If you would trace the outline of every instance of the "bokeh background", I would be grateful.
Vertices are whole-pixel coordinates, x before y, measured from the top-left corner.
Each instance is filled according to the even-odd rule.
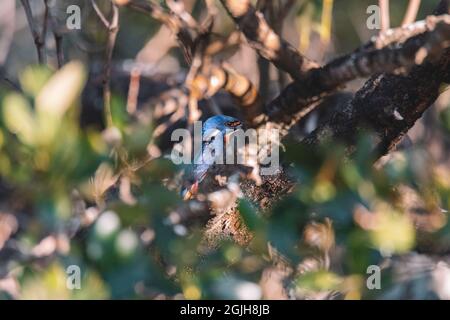
[[[447,218],[450,201],[450,95],[444,86],[442,95],[408,134],[400,148],[373,166],[369,155],[371,140],[361,136],[357,154],[351,160],[343,161],[344,149],[336,145],[319,147],[314,154],[288,142],[283,161],[291,164],[292,174],[301,182],[290,193],[262,215],[249,200],[241,199],[239,206],[243,221],[255,236],[250,245],[244,247],[227,238],[210,247],[203,239],[204,217],[188,224],[179,223],[173,211],[184,203],[171,183],[178,169],[165,157],[144,161],[149,154],[164,154],[171,150],[168,135],[160,137],[158,150],[149,147],[154,129],[160,124],[153,117],[161,96],[178,97],[188,68],[172,34],[151,17],[120,7],[120,26],[112,60],[112,110],[115,128],[106,129],[103,120],[102,74],[108,34],[88,0],[56,1],[51,8],[58,33],[62,38],[65,66],[58,71],[55,39],[50,29],[46,36],[46,65],[38,65],[35,46],[22,5],[14,0],[2,0],[0,4],[0,241],[0,299],[254,299],[325,298],[368,299],[450,299],[450,225]],[[367,7],[378,1],[360,0],[297,0],[279,28],[289,42],[312,59],[322,63],[356,48],[379,32],[367,28]],[[267,64],[268,72],[260,73],[262,63],[250,47],[244,44],[223,53],[221,57],[264,90],[260,93],[269,100],[291,79]],[[225,114],[239,115],[225,93],[219,93],[212,101],[201,101],[202,118],[206,118],[219,109]],[[129,91],[131,74],[135,66],[142,68],[136,114],[130,112]],[[65,25],[67,6],[76,4],[82,9],[81,30],[68,30]],[[225,36],[234,30],[234,24],[218,2],[219,11],[214,31]],[[366,285],[367,269],[371,264],[381,266],[381,290],[369,290]],[[409,1],[395,0],[390,5],[391,26],[399,26]],[[67,266],[78,265],[81,271],[81,288],[72,290],[67,287]],[[316,117],[313,113],[291,131],[301,137],[314,128]],[[186,6],[197,19],[205,15],[204,1],[185,0]],[[35,20],[41,27],[45,11],[43,1],[33,0],[31,4]],[[422,0],[417,20],[424,19],[438,3],[433,0]],[[346,88],[351,94],[364,83],[364,79],[351,82]],[[110,9],[108,1],[97,1],[107,16]],[[273,256],[280,257],[274,265]]]

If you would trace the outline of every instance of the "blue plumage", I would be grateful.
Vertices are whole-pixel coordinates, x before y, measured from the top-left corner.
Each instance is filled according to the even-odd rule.
[[[226,135],[234,130],[242,128],[242,122],[233,117],[222,115],[217,115],[207,119],[203,124],[202,129],[202,152],[195,156],[194,163],[185,174],[187,183],[186,187],[182,191],[182,195],[185,200],[190,199],[197,193],[199,184],[204,178],[208,170],[214,162],[215,157],[222,155],[213,153],[212,150],[223,150],[224,146],[226,143]]]

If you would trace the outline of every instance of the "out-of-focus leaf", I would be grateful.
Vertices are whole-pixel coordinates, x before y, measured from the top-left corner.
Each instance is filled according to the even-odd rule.
[[[254,231],[263,227],[264,227],[264,225],[261,217],[260,217],[251,203],[245,200],[240,200],[242,201],[239,201],[238,209],[246,225],[250,230]]]
[[[362,274],[366,274],[367,266],[373,264],[379,263],[380,262],[376,259],[380,256],[377,250],[372,247],[368,233],[360,229],[356,229],[351,231],[347,237],[346,241],[348,249],[346,255],[345,262],[347,266],[352,273]]]
[[[390,211],[381,211],[377,213],[377,224],[374,230],[372,230],[370,234],[372,243],[376,247],[382,252],[389,254],[396,253],[404,253],[411,249],[415,242],[415,229],[410,219],[405,215]]]
[[[30,275],[25,277],[22,285],[21,296],[22,299],[38,299],[36,300],[51,299],[63,300],[68,299],[103,299],[108,297],[108,291],[102,280],[94,273],[90,270],[86,270],[80,267],[81,273],[80,272],[81,280],[80,289],[74,289],[72,290],[67,287],[67,283],[68,275],[61,264],[55,261],[42,272]]]
[[[242,280],[232,276],[226,276],[218,279],[213,285],[212,289],[215,296],[219,299],[242,300],[260,300],[262,295],[260,286],[258,284],[248,281]]]
[[[91,194],[95,200],[95,201],[100,202],[102,201],[104,193],[112,186],[117,182],[118,176],[114,174],[112,169],[108,163],[102,163],[98,168],[93,179],[91,181]]]
[[[112,114],[113,122],[118,128],[122,129],[124,126],[128,117],[128,113],[126,112],[126,108],[123,106],[126,106],[126,101],[121,96],[113,95],[111,101],[111,110]]]
[[[309,272],[305,274],[298,277],[296,283],[296,284],[300,289],[310,291],[315,291],[336,290],[343,283],[343,279],[336,274],[328,271],[322,270],[313,272]]]
[[[450,131],[450,107],[447,107],[445,110],[440,113],[440,116],[442,123],[447,130]]]
[[[85,69],[82,63],[77,61],[74,61],[67,64],[52,76],[39,93],[36,99],[36,106],[37,112],[60,117],[71,107],[78,98],[84,86],[86,78],[86,74]]]
[[[36,134],[40,145],[47,146],[52,144],[58,133],[58,129],[64,125],[63,117],[69,109],[78,100],[84,86],[86,77],[84,66],[79,62],[70,62],[52,76],[39,93],[36,99],[36,107],[38,126]]]
[[[3,146],[5,142],[5,138],[3,133],[4,132],[0,130],[0,151]]]
[[[120,219],[116,213],[111,211],[107,211],[102,213],[96,222],[94,229],[96,237],[100,239],[109,239],[113,236],[118,232],[121,225]]]
[[[129,230],[122,230],[118,235],[115,243],[116,249],[119,255],[125,258],[129,257],[136,253],[139,243],[139,241],[136,235],[133,231]]]
[[[336,194],[336,190],[335,186],[329,181],[325,180],[323,181],[319,181],[315,184],[311,194],[312,199],[317,202],[325,202],[331,200]]]
[[[46,66],[42,65],[35,65],[26,68],[20,75],[20,80],[21,86],[25,92],[32,96],[32,97],[36,97],[49,79],[50,79],[53,73],[51,69]]]
[[[12,133],[16,134],[23,143],[31,145],[34,143],[35,135],[34,137],[35,120],[33,117],[33,113],[26,99],[21,96],[17,94],[11,94],[4,99],[3,108],[3,116],[5,124]]]
[[[443,84],[442,82],[439,88],[439,94],[441,94],[445,92],[446,90],[450,88],[450,84],[448,83],[443,82]]]

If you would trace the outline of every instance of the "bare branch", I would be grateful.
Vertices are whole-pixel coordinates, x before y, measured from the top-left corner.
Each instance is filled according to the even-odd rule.
[[[343,141],[350,147],[355,145],[355,140],[365,129],[373,130],[378,138],[377,144],[374,155],[376,159],[392,150],[406,133],[422,115],[425,110],[430,107],[439,95],[439,88],[443,80],[449,76],[450,50],[445,53],[438,63],[426,63],[420,66],[416,66],[408,76],[388,75],[374,76],[357,92],[353,101],[348,105],[342,106],[341,110],[334,115],[331,120],[321,126],[303,141],[307,144],[316,144],[331,138]]]
[[[449,37],[450,29],[447,18],[450,11],[450,1],[442,0],[434,14],[448,14],[443,16],[432,18],[435,22],[434,30],[413,37],[405,42],[404,48],[414,49],[415,54],[411,58],[417,58],[417,53],[426,51],[436,58],[414,67],[408,75],[395,75],[389,74],[374,76],[358,91],[350,104],[342,106],[340,110],[326,123],[322,125],[304,140],[305,144],[316,144],[328,139],[333,138],[346,141],[348,146],[355,146],[355,138],[366,129],[372,130],[379,139],[374,150],[374,158],[376,159],[392,150],[406,133],[438,97],[441,84],[450,78],[450,60]],[[441,55],[434,56],[432,48],[436,41],[441,43],[435,49],[442,52],[443,46],[447,48]],[[419,46],[419,50],[415,50]]]
[[[183,51],[186,60],[189,65],[191,62],[192,56],[192,52],[190,51],[194,46],[194,41],[191,35],[187,29],[185,23],[174,15],[167,14],[163,8],[158,5],[154,3],[141,0],[131,0],[125,4],[126,6],[135,10],[142,12],[151,16],[155,19],[166,25],[173,33],[177,35],[177,38]]]
[[[208,23],[204,22],[201,27],[184,8],[182,5],[174,1],[167,3],[176,15],[168,15],[159,7],[151,3],[144,4],[138,1],[133,1],[128,4],[132,8],[140,10],[155,16],[173,31],[177,32],[177,36],[187,38],[185,35],[189,35],[188,41],[182,41],[185,51],[189,53],[189,58],[188,62],[191,66],[190,70],[185,80],[186,86],[190,91],[189,98],[189,118],[191,122],[199,116],[197,105],[197,101],[202,99],[211,97],[219,90],[223,88],[232,95],[232,96],[241,107],[246,119],[251,126],[258,124],[261,119],[261,100],[257,90],[253,84],[246,78],[234,70],[228,65],[218,66],[212,63],[212,56],[225,48],[240,43],[240,38],[237,33],[232,33],[228,38],[217,41],[211,41],[211,33],[209,29],[212,25],[212,20],[207,18]],[[194,41],[189,33],[188,29],[192,29],[199,34]],[[185,113],[180,111],[174,115],[176,121]],[[209,15],[214,15],[214,8],[209,3]],[[184,34],[180,34],[181,30],[184,30]]]
[[[364,77],[375,73],[384,72],[391,72],[395,71],[399,68],[408,68],[416,64],[421,64],[426,57],[432,58],[440,55],[444,49],[450,45],[450,15],[445,15],[439,18],[430,17],[427,22],[426,27],[427,31],[408,40],[402,45],[398,47],[387,47],[377,50],[357,52],[335,60],[316,71],[316,76],[320,75],[320,82],[326,87],[333,87],[359,77]]]
[[[59,68],[61,68],[63,66],[64,62],[64,54],[62,45],[62,41],[63,39],[61,34],[57,31],[53,30],[53,34],[55,42],[57,59],[58,67]]]
[[[13,40],[13,36],[15,31],[15,19],[16,21],[15,14],[16,14],[15,1],[13,0],[8,0],[3,3],[2,11],[0,14],[0,29],[2,30],[0,40],[0,68],[4,64],[8,56],[11,45]]]
[[[40,36],[40,38],[44,43],[46,38],[48,26],[49,12],[49,7],[47,1],[49,0],[44,0],[44,12],[43,23],[42,32]]]
[[[9,87],[14,90],[20,93],[23,93],[23,91],[19,83],[17,83],[9,78],[8,75],[7,75],[4,67],[0,65],[0,83],[4,83]]]
[[[21,0],[22,5],[24,8],[30,30],[32,34],[37,52],[38,56],[38,60],[40,64],[46,63],[45,62],[45,40],[42,36],[36,23],[34,19],[29,1],[30,0]],[[46,22],[46,18],[43,25],[45,26]],[[44,31],[46,28],[46,26],[45,28],[44,26]]]
[[[425,24],[415,24],[419,29],[405,27],[389,32],[393,36],[388,40],[382,35],[378,38],[373,39],[371,43],[347,55],[332,61],[323,67],[311,70],[301,84],[295,82],[286,87],[280,95],[266,107],[266,113],[269,121],[291,125],[293,120],[292,114],[308,112],[312,103],[319,101],[323,96],[328,94],[344,83],[359,77],[363,77],[382,72],[395,72],[402,68],[410,68],[416,64],[421,64],[425,58],[430,59],[437,58],[450,44],[450,20],[448,14],[440,17],[429,17]],[[401,45],[384,47],[379,49],[370,49],[378,42],[377,46],[391,44],[394,39],[403,39],[412,34],[415,35]],[[419,31],[428,30],[420,34],[415,34]],[[378,41],[381,37],[384,41]]]
[[[261,114],[262,102],[258,93],[258,91],[251,81],[231,68],[229,64],[224,64],[220,67],[214,66],[211,72],[210,82],[215,84],[219,88],[223,88],[230,93],[240,106],[249,127],[256,127],[261,120]],[[212,92],[208,93],[211,95]]]
[[[403,20],[402,25],[403,26],[413,23],[416,20],[417,14],[419,10],[421,2],[421,0],[410,0],[408,6],[408,7]]]
[[[296,80],[302,80],[307,72],[313,68],[318,67],[317,63],[312,61],[300,54],[297,50],[284,40],[271,29],[261,12],[257,11],[251,4],[249,0],[221,0],[221,2],[231,16],[244,34],[253,48],[262,56],[270,61],[277,67],[288,73]]]
[[[138,98],[140,86],[140,80],[141,76],[139,68],[135,68],[131,71],[130,76],[130,80],[128,93],[127,102],[127,112],[130,114],[134,114],[137,108]]]
[[[107,127],[113,127],[113,121],[111,107],[111,90],[110,86],[111,78],[111,65],[112,57],[117,35],[119,28],[119,11],[117,5],[111,1],[112,15],[111,21],[108,21],[98,7],[95,0],[91,0],[91,3],[95,10],[98,16],[107,29],[108,31],[108,36],[105,54],[104,78],[103,81],[103,90],[104,106],[105,120]]]
[[[167,0],[166,1],[166,2],[169,8],[190,28],[192,29],[196,29],[198,27],[197,23],[193,17],[186,11],[183,1]]]
[[[47,13],[50,26],[55,41],[56,53],[58,68],[61,68],[64,63],[64,55],[62,45],[62,35],[58,29],[57,23],[55,18],[52,13],[51,9],[49,8],[48,1],[50,0],[44,0],[45,9]]]
[[[110,23],[108,20],[101,11],[97,4],[95,0],[90,0],[91,4],[95,11],[97,15],[105,27],[108,29],[110,28]]]
[[[283,20],[285,19],[292,8],[295,5],[296,1],[294,0],[287,0],[285,4],[281,9],[280,7],[280,19]]]
[[[389,29],[390,27],[390,23],[389,0],[379,0],[380,13],[381,17],[380,16],[381,22],[381,32],[383,32]]]
[[[112,6],[113,14],[112,19],[109,25],[108,32],[109,33],[108,38],[106,52],[105,76],[104,83],[104,100],[108,126],[112,126],[113,122],[111,108],[111,90],[110,86],[111,78],[111,64],[113,52],[119,28],[119,14],[118,7],[112,2]]]

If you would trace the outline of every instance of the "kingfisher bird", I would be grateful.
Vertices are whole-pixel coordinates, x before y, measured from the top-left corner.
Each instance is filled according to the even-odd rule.
[[[184,182],[185,181],[181,194],[184,200],[188,200],[193,198],[198,193],[199,185],[203,180],[207,174],[209,168],[215,164],[215,160],[224,156],[226,146],[230,140],[230,136],[237,130],[242,128],[242,122],[239,120],[233,117],[222,115],[217,115],[207,119],[203,124],[202,129],[202,148],[194,158],[193,164],[186,169]]]

